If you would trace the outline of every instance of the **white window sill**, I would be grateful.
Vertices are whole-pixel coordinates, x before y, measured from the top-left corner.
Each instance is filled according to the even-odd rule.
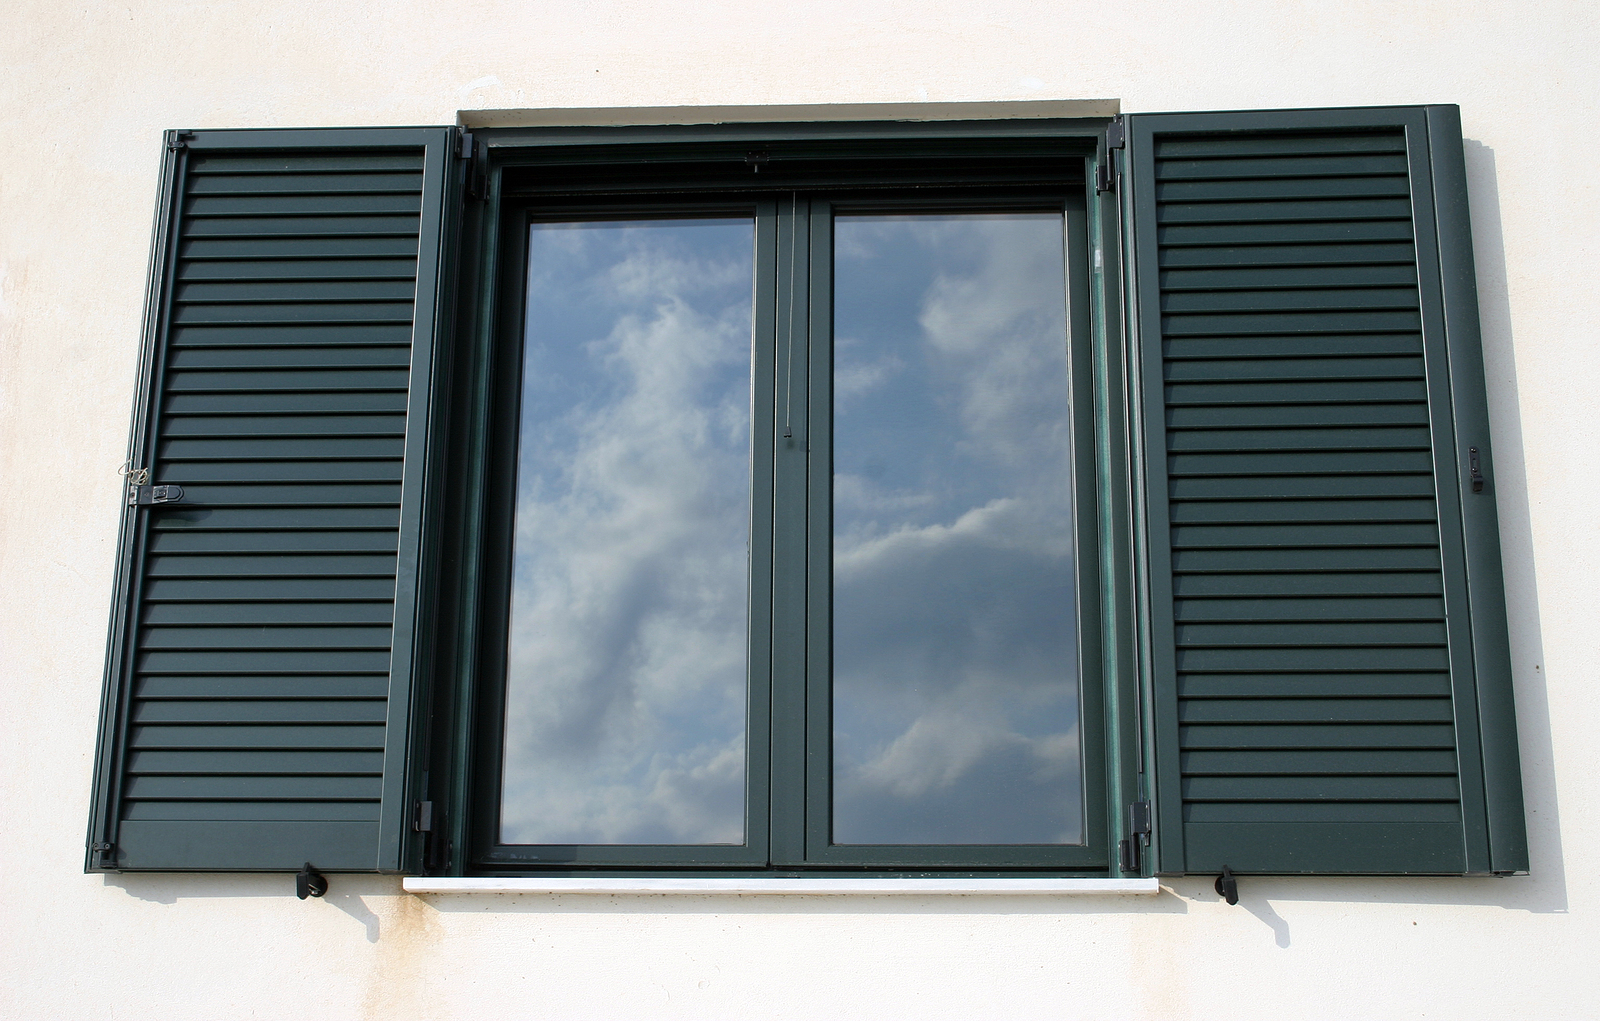
[[[1033,895],[1150,896],[1160,893],[1159,881],[1154,878],[1112,879],[1086,878],[736,878],[639,878],[619,877],[571,878],[449,878],[405,877],[402,889],[413,894],[511,893],[542,894],[668,894],[731,895]]]

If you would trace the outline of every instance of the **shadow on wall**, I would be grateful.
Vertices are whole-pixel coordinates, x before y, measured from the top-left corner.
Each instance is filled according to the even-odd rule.
[[[1550,709],[1544,662],[1521,408],[1514,352],[1501,207],[1494,149],[1470,138],[1464,141],[1493,449],[1492,478],[1500,528],[1527,827],[1530,844],[1530,876],[1509,881],[1520,891],[1506,906],[1538,912],[1563,912],[1568,908],[1553,758]]]
[[[153,904],[172,905],[181,900],[216,900],[232,898],[285,898],[291,901],[295,896],[295,878],[294,874],[176,873],[125,873],[104,875],[104,886],[118,888],[130,896]],[[364,897],[403,897],[399,877],[374,875],[328,874],[329,888],[325,896],[308,904],[327,904],[348,915],[363,926],[367,942],[376,944],[382,935],[380,917],[365,903]]]

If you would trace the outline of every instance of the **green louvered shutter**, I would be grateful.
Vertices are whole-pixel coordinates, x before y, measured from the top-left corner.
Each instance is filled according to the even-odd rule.
[[[1158,870],[1168,872],[1470,873],[1526,870],[1527,859],[1459,113],[1451,107],[1130,116],[1124,190],[1133,258],[1130,293],[1141,381]]]
[[[157,225],[130,466],[149,469],[149,484],[182,486],[181,501],[127,508],[122,529],[89,855],[90,869],[293,870],[308,861],[325,870],[400,870],[407,864],[408,761],[426,630],[418,626],[425,462],[429,444],[451,128],[170,132]]]

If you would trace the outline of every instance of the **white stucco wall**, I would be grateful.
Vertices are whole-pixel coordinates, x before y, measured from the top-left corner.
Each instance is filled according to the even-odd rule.
[[[76,3],[11,0],[0,18],[0,645],[0,1017],[11,1018],[767,1018],[1546,1018],[1600,1016],[1600,689],[1600,456],[1600,350],[1595,327],[1600,12],[1584,2],[1139,2],[1135,0],[813,0],[770,6],[744,0],[537,2]],[[120,491],[162,128],[455,123],[458,110],[1041,100],[1118,99],[1124,111],[1453,102],[1462,107],[1472,194],[1533,875],[1499,880],[1246,879],[1239,907],[1222,905],[1205,880],[1174,881],[1159,898],[706,898],[645,896],[406,896],[395,879],[336,877],[326,900],[297,902],[288,877],[84,876],[81,866]]]

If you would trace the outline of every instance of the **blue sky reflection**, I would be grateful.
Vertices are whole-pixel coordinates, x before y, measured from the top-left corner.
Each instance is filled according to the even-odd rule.
[[[525,359],[519,440],[501,831],[506,843],[676,844],[741,843],[744,839],[746,665],[753,221],[679,220],[534,225],[530,237]]]
[[[835,224],[834,623],[834,842],[843,844],[1079,843],[1082,839],[1082,772],[1079,748],[1062,217],[1058,214],[1009,214],[838,217]]]

